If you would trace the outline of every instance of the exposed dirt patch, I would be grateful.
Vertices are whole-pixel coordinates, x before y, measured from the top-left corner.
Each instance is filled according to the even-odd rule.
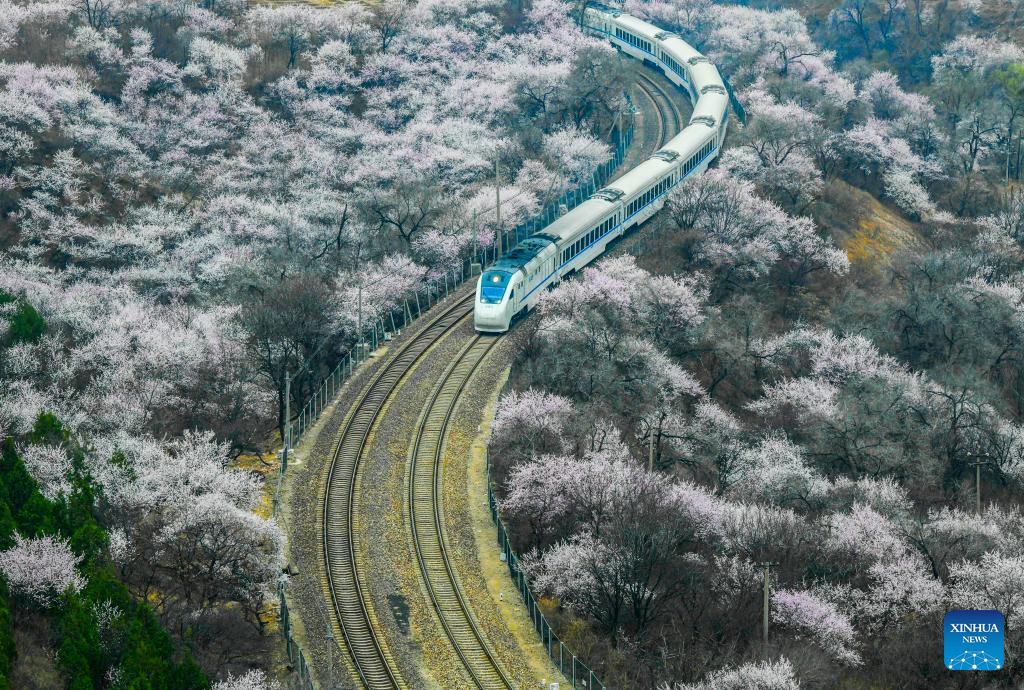
[[[813,215],[818,224],[830,233],[838,245],[846,250],[851,263],[887,267],[894,253],[906,247],[924,247],[926,243],[917,226],[890,207],[883,204],[868,192],[854,187],[843,181],[837,180],[829,183]]]

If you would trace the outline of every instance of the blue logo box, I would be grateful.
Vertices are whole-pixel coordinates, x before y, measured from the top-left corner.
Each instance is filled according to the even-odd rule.
[[[944,616],[944,662],[948,670],[999,670],[1005,665],[1004,634],[1005,621],[1001,612],[994,610],[952,610]]]

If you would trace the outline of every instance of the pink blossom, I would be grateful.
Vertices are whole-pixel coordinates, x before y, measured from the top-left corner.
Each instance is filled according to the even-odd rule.
[[[943,47],[942,52],[932,58],[932,66],[937,80],[956,79],[963,74],[975,70],[979,71],[1006,64],[1024,61],[1024,50],[1017,43],[1002,41],[994,37],[981,37],[964,34],[959,36]]]
[[[772,620],[778,624],[795,632],[797,638],[805,638],[818,645],[839,662],[852,666],[860,666],[862,660],[857,649],[856,633],[849,619],[839,611],[834,605],[810,592],[780,589],[772,594]]]
[[[849,269],[846,254],[820,237],[810,219],[791,216],[775,204],[757,196],[751,183],[739,180],[720,171],[713,170],[676,188],[669,196],[669,209],[681,225],[693,227],[703,233],[699,251],[702,259],[710,264],[726,267],[742,275],[753,277],[764,275],[779,261],[786,260],[802,267],[803,271],[827,270],[841,275]]]
[[[587,180],[598,166],[610,158],[611,150],[607,144],[597,139],[587,131],[575,126],[568,126],[545,136],[543,142],[544,151],[554,164],[554,168],[567,176],[569,185],[577,185]]]
[[[835,513],[827,518],[829,535],[822,548],[849,557],[867,558],[871,562],[879,560],[906,557],[910,552],[910,546],[900,534],[898,527],[891,521],[864,504],[855,504],[850,513]]]
[[[536,437],[543,433],[551,434],[557,438],[573,409],[571,401],[564,397],[533,389],[529,389],[521,393],[512,390],[499,401],[492,426],[492,435],[496,440],[514,435],[527,434],[531,437]]]
[[[211,690],[276,690],[281,687],[277,682],[273,681],[267,677],[265,671],[258,669],[254,669],[243,674],[237,675],[230,673],[224,679],[214,683],[211,687]]]
[[[364,330],[372,326],[375,321],[400,306],[421,284],[426,274],[426,268],[401,255],[392,255],[385,258],[378,263],[360,266],[357,270],[344,272],[338,275],[336,283],[336,300],[338,307],[334,316],[336,325],[354,334],[360,321]]]
[[[729,478],[730,484],[728,488],[729,495],[742,500],[767,500],[779,506],[797,502],[818,502],[828,496],[832,488],[830,483],[804,462],[802,449],[780,434],[767,434],[755,444],[740,451]]]
[[[1003,613],[1009,627],[1019,626],[1024,610],[1024,556],[1008,555],[998,552],[987,552],[977,561],[965,560],[950,566],[950,597],[960,607],[966,609],[996,609]]]
[[[943,583],[927,572],[920,559],[908,558],[899,558],[872,564],[868,571],[871,582],[868,594],[853,616],[868,620],[871,630],[879,630],[903,620],[909,615],[924,615],[938,611],[945,601],[946,593]]]
[[[747,405],[748,409],[763,415],[771,414],[788,406],[796,411],[800,419],[831,418],[839,412],[837,401],[838,389],[826,380],[807,378],[797,379],[786,379],[766,386],[763,397]]]
[[[71,460],[68,456],[66,449],[60,446],[30,444],[21,450],[20,454],[26,468],[39,485],[40,490],[48,499],[53,500],[61,493],[67,495],[70,491],[70,485],[66,476],[71,468]]]

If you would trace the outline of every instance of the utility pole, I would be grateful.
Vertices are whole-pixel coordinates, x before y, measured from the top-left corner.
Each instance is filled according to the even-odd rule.
[[[1006,159],[1005,170],[1005,183],[1008,188],[1009,182],[1010,155],[1012,147],[1012,135],[1008,136]]]
[[[653,473],[655,454],[655,432],[653,422],[650,426],[649,443],[649,455],[648,470]]]
[[[502,253],[502,230],[501,207],[500,184],[499,162],[497,158],[495,160],[495,181],[496,203],[496,220],[497,224],[496,231],[496,258],[500,257]]]
[[[290,440],[290,389],[291,383],[290,374],[287,370],[285,373],[285,424],[282,457],[282,475],[287,468]]]
[[[334,673],[333,669],[334,647],[334,641],[333,630],[329,624],[326,637],[328,644],[328,649],[329,673],[328,677],[327,690],[333,690],[334,686]]]
[[[768,641],[769,629],[770,586],[770,567],[775,564],[767,560],[756,564],[762,568],[763,578],[763,607],[762,626],[763,640],[766,645]]]
[[[976,480],[975,484],[976,492],[976,514],[981,515],[982,510],[981,497],[980,470],[982,465],[988,464],[988,459],[980,459],[985,457],[983,454],[979,459],[969,463],[973,465],[976,471]]]
[[[285,374],[285,406],[284,425],[282,442],[281,461],[277,475],[277,483],[272,502],[272,515],[276,517],[280,499],[280,493],[283,481],[283,477],[287,468],[288,458],[288,453],[290,442],[290,374],[286,369]]]
[[[478,240],[477,211],[475,208],[472,213],[471,228],[472,226],[472,257],[470,267],[470,271],[471,275],[476,275],[478,272],[482,272],[482,263],[479,259],[477,242]]]

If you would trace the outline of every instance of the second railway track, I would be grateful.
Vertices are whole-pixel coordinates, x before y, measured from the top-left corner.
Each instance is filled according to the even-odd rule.
[[[411,531],[422,580],[441,625],[475,686],[482,690],[513,690],[513,685],[492,652],[469,607],[456,571],[449,556],[441,492],[443,457],[449,426],[461,395],[475,371],[500,338],[493,336],[475,335],[449,366],[434,389],[420,419],[412,449],[408,489]]]
[[[322,510],[322,541],[328,594],[352,670],[362,686],[374,690],[404,690],[407,686],[389,649],[362,580],[358,530],[360,465],[374,426],[405,377],[414,369],[428,349],[472,312],[472,292],[447,306],[390,358],[363,388],[340,430],[328,471]],[[408,479],[409,523],[422,582],[439,622],[473,685],[481,689],[510,690],[515,687],[492,652],[467,602],[458,575],[449,558],[441,494],[441,470],[447,430],[458,401],[474,372],[495,344],[497,337],[475,335],[445,372],[433,390],[416,429]],[[656,150],[683,128],[682,112],[659,82],[638,72],[637,87],[651,102],[658,122]]]
[[[342,426],[329,468],[324,496],[322,531],[324,562],[329,597],[355,672],[363,686],[372,690],[406,688],[387,646],[360,577],[360,558],[356,532],[358,509],[358,479],[360,463],[370,434],[386,403],[401,381],[427,349],[452,327],[472,312],[473,292],[444,309],[424,328],[401,347],[395,356],[378,371],[364,388]]]
[[[642,68],[638,68],[635,72],[637,77],[636,86],[653,105],[659,123],[658,130],[658,139],[655,143],[655,150],[661,147],[682,130],[684,125],[681,110],[673,99],[670,92],[653,78],[644,73]]]

